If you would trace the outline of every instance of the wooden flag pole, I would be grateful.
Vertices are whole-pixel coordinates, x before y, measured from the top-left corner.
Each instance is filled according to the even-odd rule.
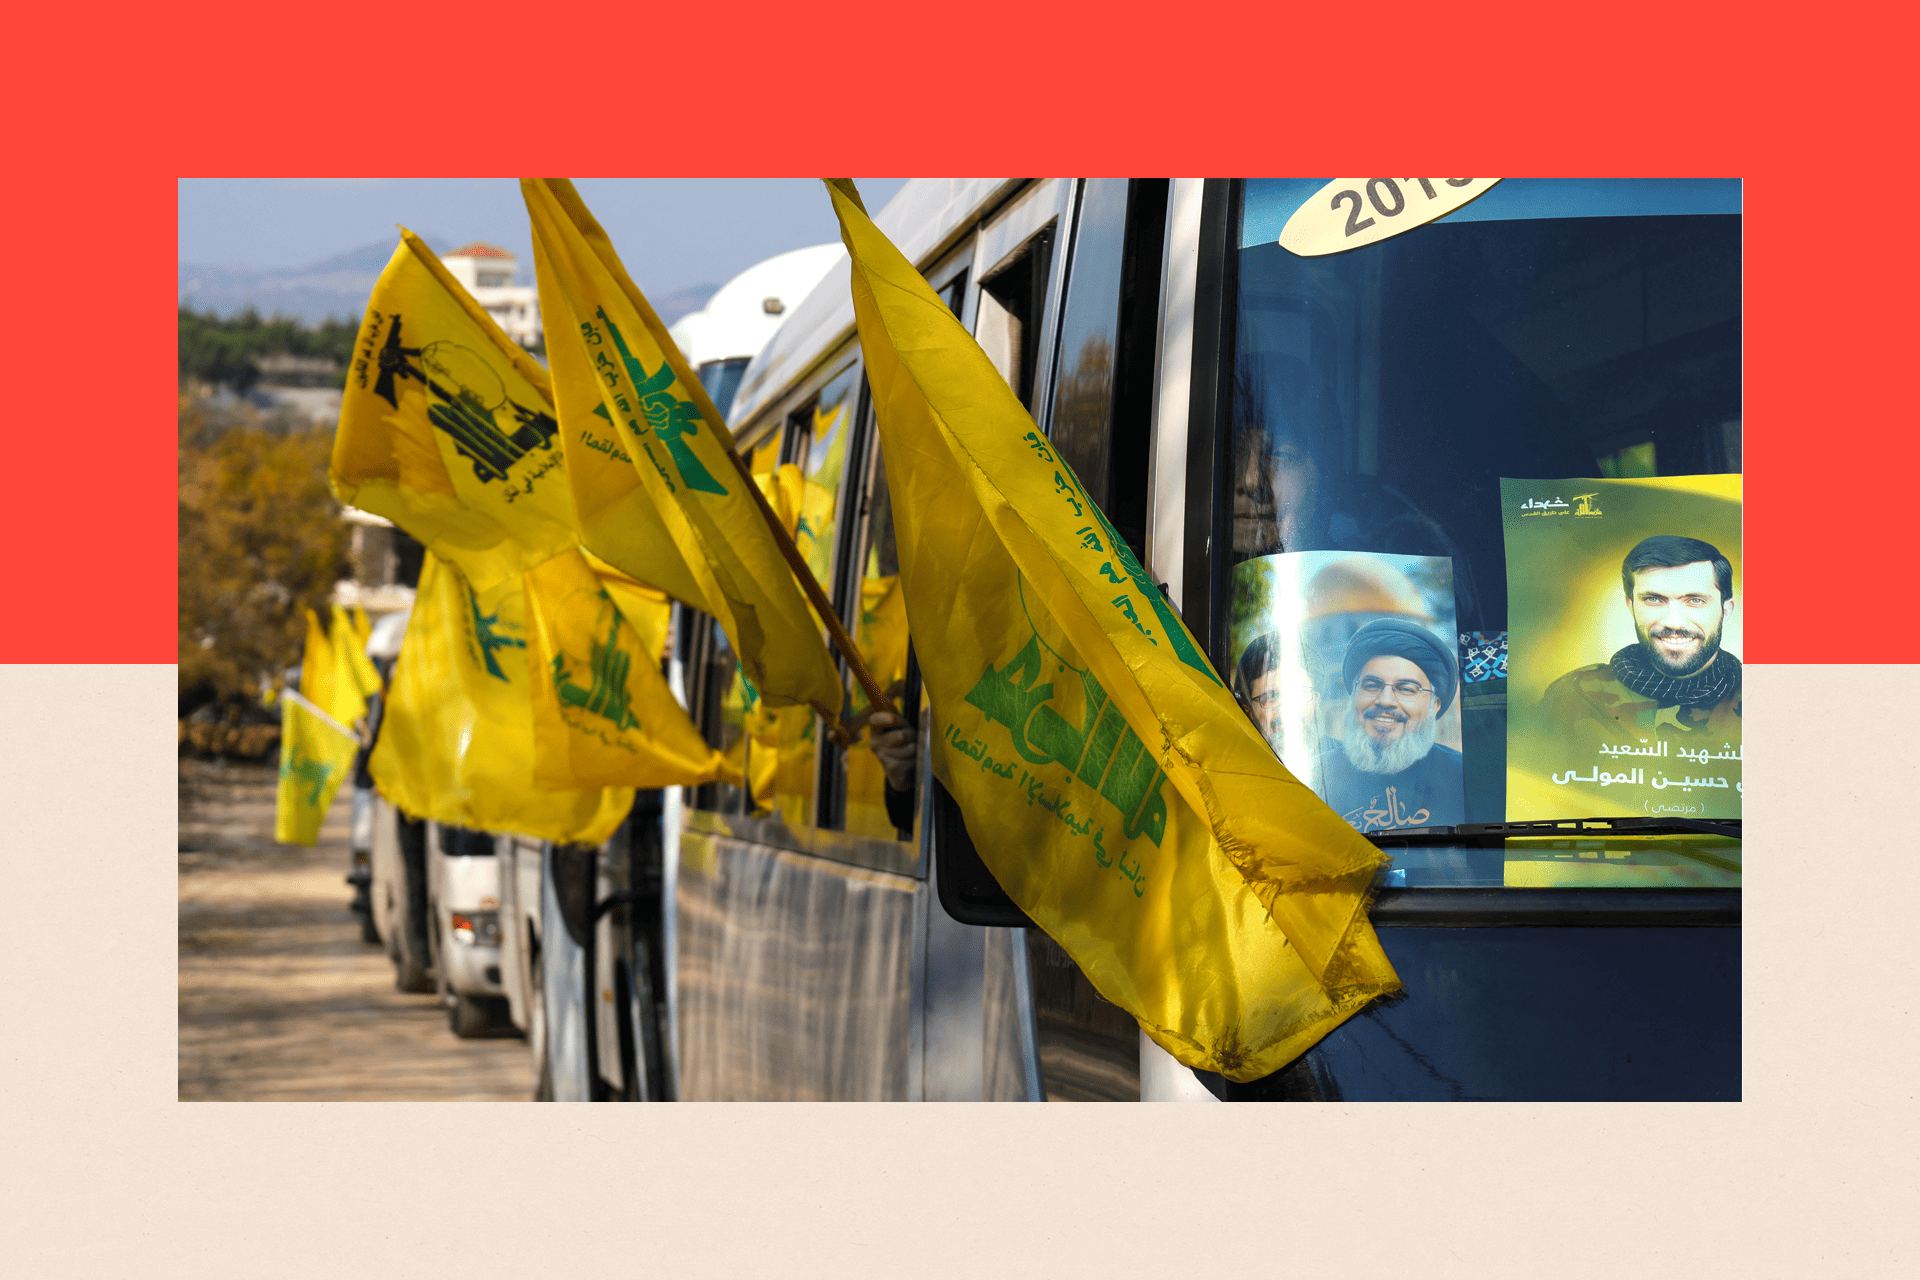
[[[758,507],[782,553],[875,710],[891,709],[892,705],[879,688],[816,578],[754,479],[718,409],[642,293],[626,273],[605,232],[584,205],[568,179],[547,179],[548,188],[574,222],[575,226],[642,319],[717,442],[723,445]],[[853,741],[850,733],[836,715],[833,728],[843,747]]]
[[[818,581],[752,475],[747,463],[733,446],[729,436],[719,436],[728,445],[727,452],[773,534],[775,541],[813,606],[824,622],[835,645],[841,652],[866,695],[873,710],[892,709],[892,702],[879,687]]]

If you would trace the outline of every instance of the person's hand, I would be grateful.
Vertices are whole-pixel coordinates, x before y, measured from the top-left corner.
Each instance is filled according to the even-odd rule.
[[[872,715],[869,722],[871,732],[870,744],[875,755],[884,768],[889,786],[896,791],[909,791],[913,790],[917,753],[917,734],[901,715],[888,711],[879,711]]]

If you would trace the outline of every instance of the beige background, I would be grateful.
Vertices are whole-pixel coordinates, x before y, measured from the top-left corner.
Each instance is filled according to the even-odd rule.
[[[1692,1105],[1211,1107],[711,1106],[579,1108],[467,1104],[180,1104],[175,1096],[176,891],[174,745],[166,740],[175,671],[156,667],[0,667],[6,819],[0,1069],[6,1153],[0,1164],[0,1271],[17,1276],[274,1277],[447,1274],[654,1276],[1091,1275],[1378,1276],[1880,1276],[1915,1266],[1915,834],[1901,812],[1920,788],[1920,756],[1910,739],[1872,749],[1825,707],[1839,692],[1911,676],[1913,668],[1748,666],[1755,720],[1746,733],[1755,877],[1747,886],[1745,1103]]]

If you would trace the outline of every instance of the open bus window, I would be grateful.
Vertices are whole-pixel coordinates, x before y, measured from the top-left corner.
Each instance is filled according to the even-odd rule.
[[[1045,296],[1052,257],[1052,227],[1033,237],[1013,261],[982,281],[974,337],[1015,392],[1023,405],[1032,411],[1041,329],[1039,321],[1044,312]]]
[[[1437,825],[1442,807],[1470,823],[1506,818],[1508,584],[1500,485],[1501,477],[1668,477],[1740,470],[1741,373],[1740,198],[1738,182],[1506,180],[1450,216],[1356,250],[1300,258],[1276,243],[1286,221],[1326,180],[1250,180],[1241,187],[1233,268],[1233,340],[1225,391],[1232,433],[1228,497],[1219,513],[1232,576],[1224,660],[1239,684],[1293,706],[1269,718],[1282,759],[1322,794],[1343,771],[1408,767],[1401,756],[1435,763],[1435,777],[1395,804],[1375,794],[1360,827]],[[1287,680],[1270,679],[1277,632],[1288,632]],[[1354,637],[1371,623],[1371,641],[1355,661]],[[1371,675],[1373,697],[1354,692]]]
[[[865,481],[864,524],[853,563],[859,567],[858,581],[847,586],[859,596],[851,605],[851,634],[876,682],[897,708],[908,691],[908,629],[904,597],[900,588],[899,561],[885,465],[876,439]],[[873,710],[860,683],[847,671],[845,677],[849,726],[858,732],[857,740],[846,751],[835,753],[843,827],[848,834],[895,839],[898,830],[888,812],[885,770],[872,749],[868,722]]]
[[[699,710],[699,726],[706,741],[744,771],[747,764],[747,719],[758,697],[744,681],[736,657],[722,630],[710,616],[681,606],[678,611],[679,625],[674,629],[686,667],[690,704]],[[740,787],[716,780],[692,790],[692,805],[698,809],[733,815],[748,812],[747,792]]]
[[[792,495],[795,544],[823,590],[831,596],[839,527],[838,510],[861,382],[861,368],[857,362],[831,378],[812,401],[789,415],[780,455],[783,471],[789,464],[798,471],[798,495]],[[759,764],[749,763],[756,803],[790,826],[813,826],[817,819],[815,793],[818,719],[809,707],[763,709],[754,730],[750,756],[760,756]]]

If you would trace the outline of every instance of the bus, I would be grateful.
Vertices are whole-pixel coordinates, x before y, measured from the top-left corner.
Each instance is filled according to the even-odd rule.
[[[1592,803],[1515,819],[1508,722],[1536,707],[1535,668],[1508,666],[1510,634],[1544,593],[1606,588],[1638,608],[1637,570],[1529,582],[1509,576],[1506,480],[1578,476],[1685,489],[1674,477],[1737,476],[1741,467],[1741,191],[1727,181],[950,179],[909,181],[875,219],[980,344],[1292,768],[1301,734],[1340,746],[1344,698],[1449,704],[1453,798],[1445,807],[1376,806],[1349,819],[1390,854],[1369,914],[1407,990],[1354,1016],[1281,1072],[1241,1084],[1184,1067],[1149,1040],[999,888],[931,770],[913,637],[904,631],[890,507],[842,257],[744,369],[727,416],[754,473],[794,463],[806,482],[799,543],[876,677],[920,728],[919,773],[910,806],[890,793],[865,731],[843,750],[809,712],[762,708],[712,620],[676,606],[670,674],[711,743],[743,763],[747,784],[674,789],[660,797],[659,832],[610,864],[600,905],[628,922],[602,945],[651,977],[653,1068],[589,1088],[595,1096],[725,1100],[1696,1100],[1740,1098],[1740,821],[1694,803],[1597,818]],[[1354,654],[1363,630],[1441,649],[1446,680],[1360,678],[1320,659],[1252,664],[1247,619],[1264,610]],[[1286,247],[1290,227],[1317,219],[1357,247],[1311,254]],[[1419,202],[1473,186],[1471,201],[1421,223]],[[847,721],[861,726],[872,709],[849,678]],[[634,998],[595,981],[595,1009]],[[605,1028],[597,1060],[619,1057]]]

